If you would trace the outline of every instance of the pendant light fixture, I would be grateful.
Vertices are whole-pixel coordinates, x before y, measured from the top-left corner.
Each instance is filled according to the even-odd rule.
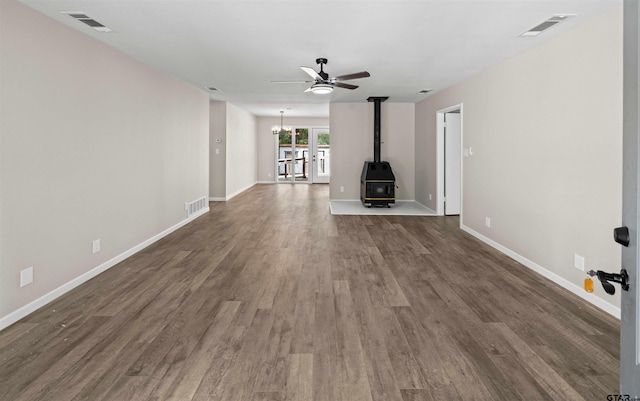
[[[278,134],[282,135],[291,134],[291,128],[289,127],[285,127],[283,124],[283,118],[284,110],[280,110],[281,118],[281,123],[279,128],[276,126],[272,127],[272,132],[274,135],[278,135]]]

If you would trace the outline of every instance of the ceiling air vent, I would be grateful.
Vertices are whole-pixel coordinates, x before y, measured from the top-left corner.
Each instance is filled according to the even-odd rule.
[[[68,15],[74,18],[79,19],[91,19],[86,14],[80,13],[68,13]]]
[[[98,31],[103,32],[111,32],[111,30],[102,24],[95,20],[90,17],[83,12],[60,12],[69,16],[93,28]]]
[[[522,33],[517,36],[528,37],[536,36],[544,31],[560,23],[565,21],[570,18],[575,16],[575,14],[557,14],[552,16],[543,22],[532,28]]]

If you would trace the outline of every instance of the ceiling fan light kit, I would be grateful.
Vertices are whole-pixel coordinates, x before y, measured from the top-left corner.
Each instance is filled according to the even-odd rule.
[[[321,84],[315,84],[311,86],[310,90],[315,94],[323,95],[324,94],[328,94],[332,92],[333,91],[333,87],[332,86],[328,84],[324,84],[320,83]]]

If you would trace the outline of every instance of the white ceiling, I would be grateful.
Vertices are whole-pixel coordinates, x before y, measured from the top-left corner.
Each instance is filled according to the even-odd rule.
[[[418,94],[423,89],[441,90],[469,76],[516,55],[621,4],[621,0],[425,0],[419,1],[391,0],[382,1],[356,0],[339,1],[319,0],[198,0],[19,0],[35,9],[73,28],[108,44],[199,88],[216,87],[219,91],[210,93],[211,99],[228,101],[260,116],[277,116],[286,108],[285,116],[329,116],[329,102],[365,102],[369,96],[389,96],[392,102],[417,102],[430,95]],[[298,66],[308,66],[318,70],[315,59],[321,57],[329,58],[325,70],[331,77],[367,70],[372,77],[347,82],[360,86],[357,90],[336,89],[332,94],[323,96],[304,92],[308,84],[273,84],[271,80],[304,80],[309,78]],[[578,15],[534,38],[517,37],[520,33],[537,25],[554,14],[574,14]],[[81,11],[113,30],[109,33],[100,33],[66,15],[62,11]]]

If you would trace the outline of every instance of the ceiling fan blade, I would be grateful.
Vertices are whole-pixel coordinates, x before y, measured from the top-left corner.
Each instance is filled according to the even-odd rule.
[[[364,71],[356,73],[338,76],[334,78],[337,81],[342,81],[356,79],[360,78],[371,77],[370,76],[369,72],[365,71]]]
[[[322,77],[313,69],[309,67],[307,67],[301,66],[300,68],[315,80],[322,80]]]
[[[358,88],[359,86],[348,84],[340,82],[337,82],[333,83],[333,86],[352,90]]]
[[[303,92],[311,92],[312,90],[312,88],[310,87],[308,88]]]
[[[271,83],[284,84],[292,84],[307,83],[311,83],[316,81],[305,80],[307,81],[299,80],[277,80],[275,81],[270,81]]]

